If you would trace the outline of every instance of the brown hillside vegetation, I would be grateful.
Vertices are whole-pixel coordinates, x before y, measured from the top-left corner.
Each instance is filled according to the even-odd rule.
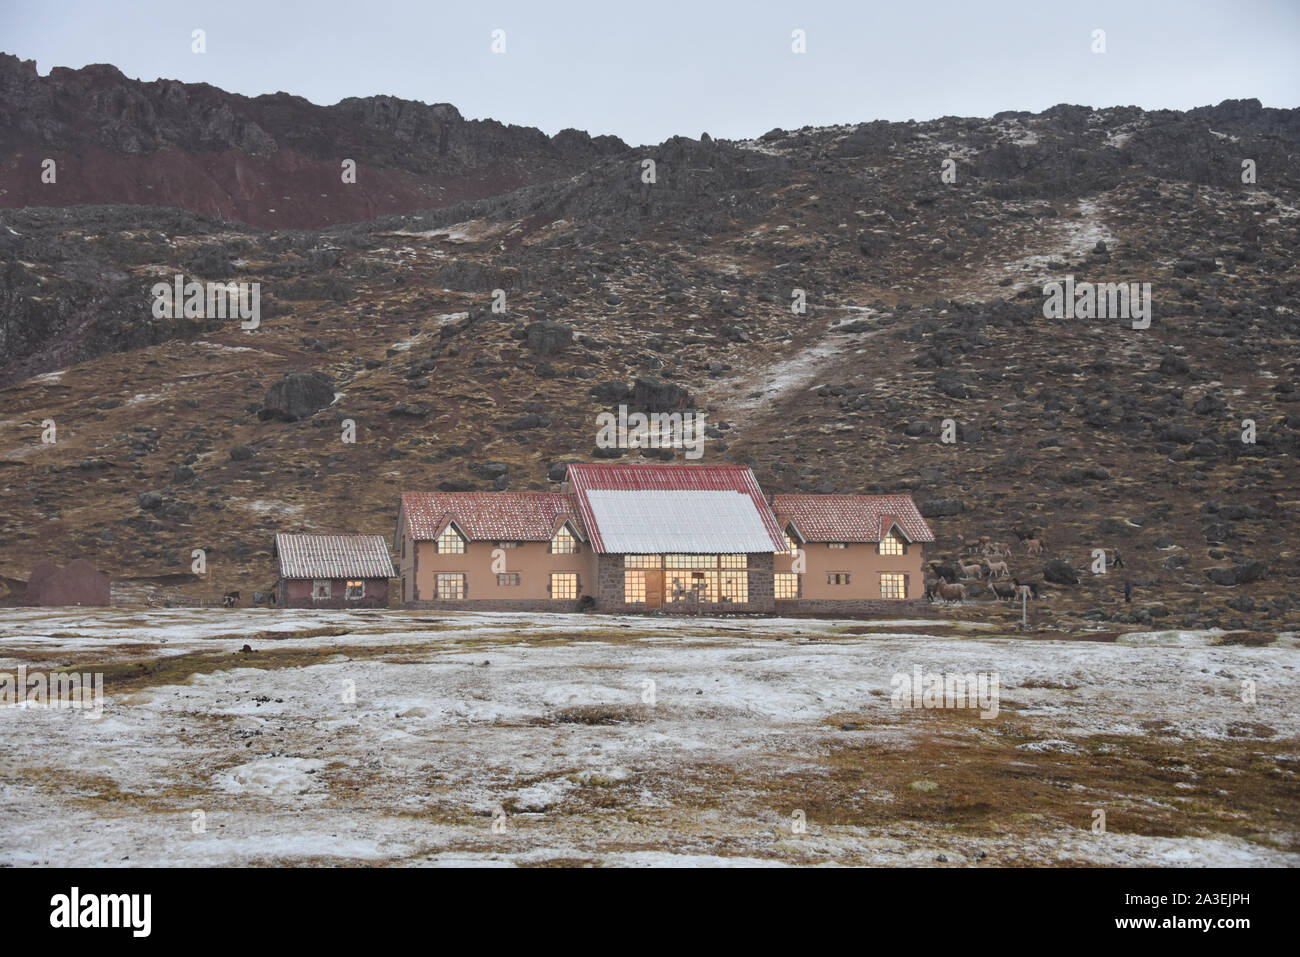
[[[0,211],[0,328],[5,348],[0,395],[0,575],[21,579],[36,560],[87,557],[116,577],[186,574],[192,548],[207,549],[211,579],[188,586],[196,595],[271,585],[270,537],[277,531],[391,532],[402,489],[553,489],[560,462],[592,458],[598,413],[675,385],[709,418],[704,462],[750,463],[766,491],[910,492],[932,521],[938,559],[957,554],[958,534],[1012,544],[1011,574],[1040,583],[1049,559],[1078,572],[1079,584],[1043,584],[1035,625],[1067,631],[1100,620],[1271,631],[1297,625],[1297,277],[1300,219],[1294,114],[1245,102],[1181,114],[1061,106],[1040,114],[773,132],[753,141],[682,140],[592,160],[579,174],[470,203],[315,232],[273,231],[147,206]],[[262,326],[248,332],[231,320],[154,320],[149,287],[178,273],[204,281],[261,282]],[[1116,318],[1043,318],[1043,284],[1070,275],[1078,281],[1151,283],[1154,319],[1146,330]],[[269,388],[290,371],[324,373],[337,398],[291,422],[265,409]],[[1009,625],[1015,613],[978,588],[973,608]],[[1091,574],[1092,550],[1121,550],[1125,567]],[[1042,536],[1045,554],[1029,557],[1016,534]],[[641,155],[657,159],[657,182],[643,183]],[[1241,182],[1242,158],[1257,161],[1258,182]],[[941,162],[956,158],[957,182],[941,182]],[[344,420],[356,422],[356,444],[341,441]],[[57,424],[57,442],[41,443],[45,420]],[[492,312],[493,290],[505,291],[506,312]],[[791,311],[796,289],[807,294],[806,312]],[[1256,442],[1241,441],[1245,419],[1255,423]],[[958,441],[942,441],[950,418]]]

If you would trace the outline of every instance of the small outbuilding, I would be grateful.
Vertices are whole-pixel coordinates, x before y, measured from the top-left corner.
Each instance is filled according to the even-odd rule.
[[[279,579],[276,586],[277,603],[283,607],[306,608],[382,608],[388,605],[389,578],[394,577],[394,568],[384,536],[375,535],[334,535],[280,534],[275,537],[274,552],[279,564]]]

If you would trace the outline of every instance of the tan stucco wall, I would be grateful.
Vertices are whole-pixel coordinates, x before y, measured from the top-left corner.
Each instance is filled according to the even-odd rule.
[[[579,574],[579,597],[595,592],[595,555],[585,542],[577,554],[550,554],[548,542],[522,542],[519,547],[503,549],[505,572],[520,573],[519,586],[499,586],[493,566],[493,552],[496,546],[491,542],[470,542],[463,554],[438,554],[435,541],[419,541],[403,553],[401,560],[402,579],[405,584],[404,601],[429,600],[434,597],[435,575],[441,572],[466,574],[467,600],[548,600],[552,596],[548,589],[551,572],[570,572]]]
[[[846,549],[830,549],[824,541],[802,545],[806,558],[806,570],[803,575],[801,597],[807,599],[877,599],[882,598],[879,575],[883,572],[900,572],[908,575],[906,598],[910,599],[924,596],[923,547],[920,543],[904,544],[904,555],[879,555],[876,543],[849,543]],[[791,571],[793,555],[775,555],[774,573],[787,573]],[[850,572],[850,585],[829,585],[826,578],[829,572]]]

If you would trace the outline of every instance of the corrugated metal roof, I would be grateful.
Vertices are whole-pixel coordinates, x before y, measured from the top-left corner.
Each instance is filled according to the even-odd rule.
[[[791,520],[806,541],[877,542],[896,522],[910,541],[934,542],[934,535],[909,495],[854,495],[782,494],[773,496],[772,506],[783,528]]]
[[[492,492],[429,493],[406,492],[401,497],[401,509],[413,541],[435,539],[450,519],[473,541],[549,541],[558,529],[561,518],[569,518],[580,538],[585,538],[584,527],[576,513],[573,497],[563,493]]]
[[[574,499],[593,546],[598,553],[682,551],[713,553],[785,551],[783,535],[749,467],[724,465],[698,466],[674,465],[573,465],[567,469]],[[706,514],[709,508],[723,508],[735,530],[729,529]],[[654,497],[646,493],[727,493],[735,498],[706,496]],[[593,507],[594,492],[636,493],[618,497],[603,497],[599,515]],[[636,509],[636,519],[626,521],[619,512]],[[634,523],[641,525],[640,538],[632,539]],[[760,540],[755,530],[760,527],[766,535]],[[633,540],[643,542],[633,547],[623,547]]]
[[[390,578],[394,576],[394,568],[384,537],[379,535],[318,535],[276,534],[275,541],[281,577],[287,579],[324,578]]]
[[[717,490],[588,490],[586,495],[601,538],[601,550],[608,553],[748,553],[774,550],[769,530],[750,497],[741,492]]]

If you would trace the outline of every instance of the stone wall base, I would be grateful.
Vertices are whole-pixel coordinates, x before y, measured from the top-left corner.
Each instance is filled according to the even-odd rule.
[[[405,609],[460,611],[550,612],[555,613],[572,613],[581,611],[578,600],[530,599],[465,599],[461,600],[430,600],[408,601],[399,607]]]
[[[808,616],[812,615],[832,617],[912,617],[933,612],[934,606],[924,598],[916,599],[845,599],[841,600],[827,599],[781,599],[775,601],[775,613],[780,616]]]

